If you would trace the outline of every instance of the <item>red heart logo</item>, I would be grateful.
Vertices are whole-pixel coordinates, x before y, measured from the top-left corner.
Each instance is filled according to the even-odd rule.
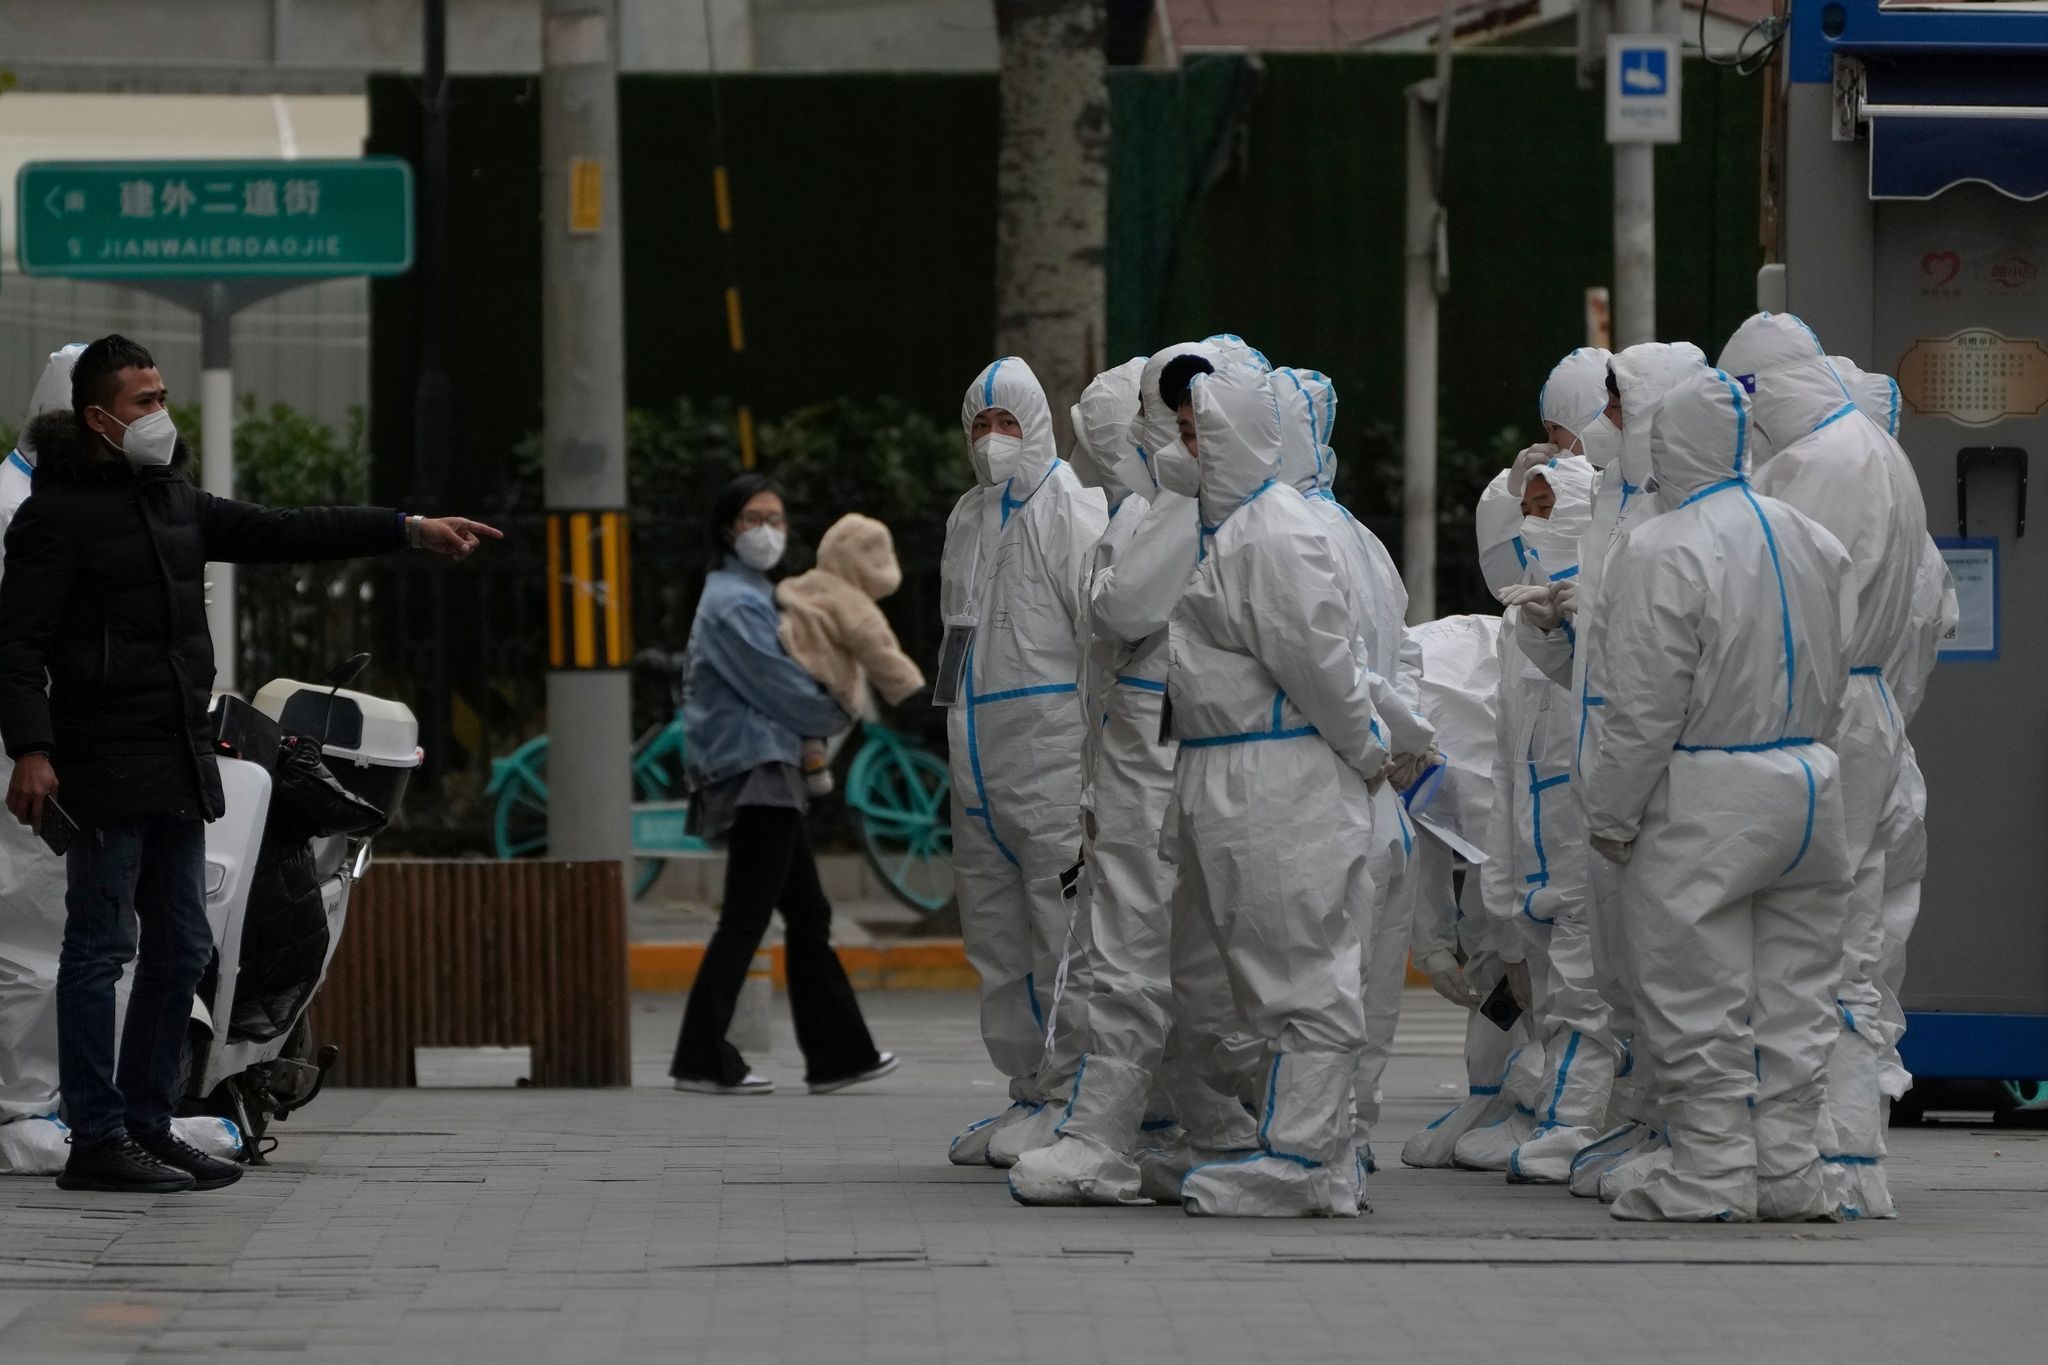
[[[1959,254],[1953,251],[1931,251],[1922,256],[1921,267],[1923,274],[1931,277],[1939,274],[1940,278],[1933,280],[1933,287],[1942,288],[1955,279],[1960,272],[1962,264]]]

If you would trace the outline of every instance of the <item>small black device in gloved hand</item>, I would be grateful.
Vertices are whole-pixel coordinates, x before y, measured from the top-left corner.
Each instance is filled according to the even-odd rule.
[[[1504,1031],[1510,1030],[1521,1016],[1523,1008],[1515,1001],[1507,980],[1504,976],[1478,1008],[1480,1014]]]
[[[53,854],[60,857],[65,856],[80,829],[52,796],[44,799],[42,816],[36,832]]]

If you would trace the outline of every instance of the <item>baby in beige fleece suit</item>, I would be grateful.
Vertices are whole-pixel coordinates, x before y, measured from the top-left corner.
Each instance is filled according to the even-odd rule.
[[[851,512],[835,522],[820,540],[815,569],[779,583],[775,594],[781,613],[779,632],[784,650],[856,719],[866,712],[869,686],[894,706],[922,689],[926,680],[917,665],[905,654],[877,603],[897,590],[902,576],[889,529],[881,521]],[[810,737],[803,746],[803,767],[813,793],[830,792],[832,783],[824,742]]]

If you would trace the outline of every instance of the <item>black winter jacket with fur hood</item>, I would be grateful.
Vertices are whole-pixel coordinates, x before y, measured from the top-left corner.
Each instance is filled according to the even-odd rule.
[[[27,435],[39,454],[31,491],[5,536],[5,573],[0,575],[0,738],[10,758],[46,752],[59,775],[58,803],[84,828],[140,819],[215,819],[224,813],[221,783],[206,724],[216,665],[203,602],[206,562],[305,562],[379,554],[404,547],[404,526],[394,509],[331,508],[276,511],[212,496],[189,481],[190,452],[181,440],[170,467],[138,470],[66,411],[37,418]]]

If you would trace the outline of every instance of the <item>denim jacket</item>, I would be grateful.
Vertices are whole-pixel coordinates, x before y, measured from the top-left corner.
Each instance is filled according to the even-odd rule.
[[[850,724],[847,715],[781,648],[772,586],[766,577],[731,560],[708,576],[686,648],[684,713],[691,771],[698,783],[711,784],[769,763],[798,764],[801,739],[831,735]]]

